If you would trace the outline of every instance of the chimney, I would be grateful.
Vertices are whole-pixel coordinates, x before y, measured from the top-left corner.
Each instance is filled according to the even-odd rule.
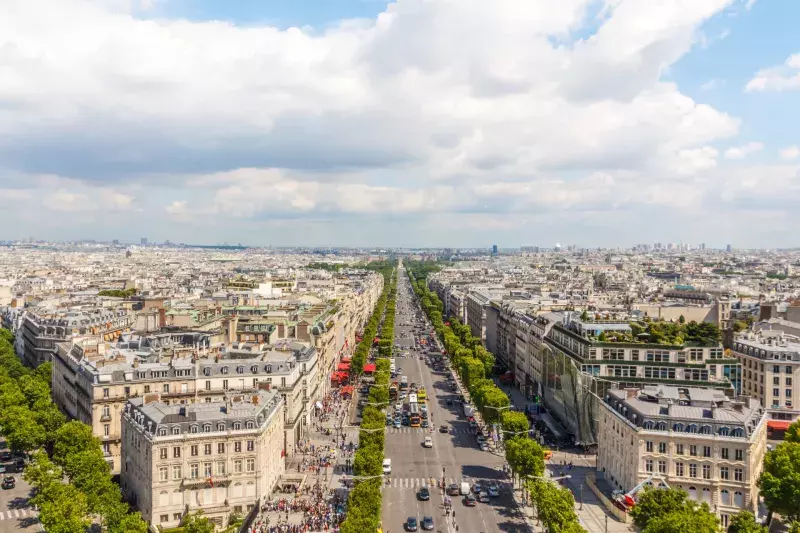
[[[743,412],[744,407],[744,403],[740,401],[735,401],[737,402],[732,402],[732,406],[734,410],[740,413]]]
[[[238,316],[234,315],[229,318],[228,323],[227,340],[229,344],[233,344],[237,339],[236,332],[238,324]]]
[[[635,398],[638,395],[639,389],[635,388],[626,388],[625,390],[627,399]]]
[[[159,307],[158,309],[159,321],[159,328],[164,328],[166,325],[166,311],[163,307]]]

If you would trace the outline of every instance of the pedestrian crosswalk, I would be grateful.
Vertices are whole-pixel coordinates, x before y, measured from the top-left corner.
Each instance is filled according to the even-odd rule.
[[[404,427],[396,428],[387,426],[387,430],[389,434],[407,434],[411,433],[435,435],[440,434],[438,428],[432,432],[430,429],[424,428],[418,428]],[[458,434],[476,434],[476,431],[468,428],[457,428],[459,429],[450,428],[448,432],[449,435]]]
[[[437,483],[441,481],[441,477],[432,479],[430,478],[391,478],[391,483],[387,485],[393,488],[410,489],[417,489],[426,486],[430,488],[435,488]],[[448,485],[454,483],[461,483],[461,479],[456,480],[451,478],[447,478],[446,482]]]
[[[0,520],[20,519],[30,517],[35,517],[39,514],[31,508],[23,508],[21,509],[16,509],[12,510],[0,511]]]

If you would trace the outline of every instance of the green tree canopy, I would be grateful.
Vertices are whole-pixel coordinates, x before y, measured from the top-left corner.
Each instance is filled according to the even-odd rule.
[[[574,525],[577,521],[577,515],[574,508],[574,498],[569,490],[553,483],[542,481],[536,481],[529,484],[532,488],[531,495],[532,500],[535,504],[538,516],[545,528],[552,533],[563,533],[567,531],[575,531]]]
[[[645,528],[651,519],[663,516],[672,512],[685,510],[689,505],[688,493],[679,489],[660,489],[649,487],[645,487],[643,491],[639,493],[637,504],[631,509],[630,514],[633,519],[635,525],[641,528]]]
[[[199,510],[192,514],[186,515],[182,523],[184,529],[184,533],[215,533],[215,526],[207,517],[203,516],[202,510]]]
[[[800,518],[800,445],[790,442],[784,442],[766,454],[764,461],[764,468],[758,482],[761,494],[764,499],[766,505],[771,511],[780,513],[792,520]]]
[[[752,513],[748,511],[741,511],[731,519],[728,529],[728,533],[768,533],[768,528],[758,523]]]
[[[78,421],[70,421],[62,426],[56,433],[54,441],[53,460],[58,464],[64,465],[68,456],[78,453],[84,450],[95,449],[99,449],[100,445],[100,440],[93,436],[91,427]]]
[[[695,502],[692,502],[683,509],[670,512],[660,516],[651,518],[648,523],[647,527],[644,528],[643,533],[716,533],[721,529],[717,517],[711,512],[707,503],[703,503],[699,505]]]
[[[787,429],[785,433],[784,441],[791,443],[800,444],[800,419],[791,424]]]

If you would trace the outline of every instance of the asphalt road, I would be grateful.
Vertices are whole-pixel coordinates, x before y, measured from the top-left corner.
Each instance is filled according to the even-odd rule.
[[[437,430],[404,427],[399,429],[387,428],[385,456],[392,459],[392,473],[389,484],[384,485],[382,521],[384,531],[391,533],[402,531],[407,518],[414,515],[421,523],[423,516],[432,516],[434,523],[434,531],[466,533],[513,532],[530,532],[513,500],[509,481],[502,471],[503,457],[478,449],[475,433],[471,433],[460,404],[456,402],[460,394],[451,392],[446,372],[433,372],[419,352],[414,349],[413,326],[404,325],[415,320],[416,303],[404,268],[399,272],[395,334],[395,343],[411,354],[408,358],[399,357],[400,350],[395,350],[398,369],[408,380],[423,385],[428,392],[429,419]],[[500,488],[500,496],[471,508],[464,505],[461,497],[452,497],[455,522],[452,516],[446,518],[443,504],[444,492],[434,484],[444,477],[447,483],[496,481]],[[416,494],[421,486],[430,484],[430,479],[434,480],[429,501],[419,501]],[[434,448],[428,449],[422,447],[425,435],[433,436]],[[450,429],[447,434],[439,433],[438,428],[443,422]],[[445,404],[448,398],[454,400],[452,405]]]
[[[25,532],[37,532],[41,530],[37,517],[38,513],[32,509],[28,502],[30,494],[30,487],[22,478],[21,472],[17,472],[10,462],[1,462],[9,470],[4,474],[0,474],[0,480],[7,475],[13,475],[17,481],[14,489],[0,489],[0,533]],[[5,440],[0,437],[0,451],[7,450]]]

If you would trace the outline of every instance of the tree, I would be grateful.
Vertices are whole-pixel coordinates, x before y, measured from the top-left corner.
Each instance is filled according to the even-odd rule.
[[[534,440],[525,438],[517,438],[506,441],[505,452],[506,459],[513,472],[517,475],[523,478],[531,476],[542,476],[544,472],[544,452],[540,445]]]
[[[67,457],[84,450],[93,449],[99,449],[100,445],[100,440],[93,436],[91,427],[78,421],[70,421],[62,426],[56,433],[54,441],[53,460],[58,464],[64,465]]]
[[[7,409],[3,416],[3,427],[6,434],[9,447],[16,452],[23,452],[37,449],[45,442],[46,436],[43,428],[35,420],[32,412],[26,407],[17,406]]]
[[[39,518],[47,533],[73,533],[85,531],[91,521],[87,518],[88,510],[85,496],[73,486],[59,483],[53,483],[30,501],[40,509]]]
[[[800,419],[791,424],[786,430],[784,440],[790,443],[800,444]]]
[[[720,528],[719,521],[715,515],[711,512],[707,503],[703,503],[699,505],[695,502],[690,502],[685,509],[670,512],[661,516],[652,518],[642,533],[717,533]]]
[[[61,468],[50,460],[45,451],[38,450],[32,454],[32,459],[26,467],[23,473],[23,479],[29,483],[34,489],[36,493],[40,492],[52,484],[56,483],[60,484],[63,479],[63,472]]]
[[[531,483],[532,490],[531,497],[536,506],[538,516],[545,528],[552,533],[561,533],[565,531],[574,531],[574,526],[568,525],[577,522],[577,515],[574,509],[574,498],[569,490],[549,482],[537,481]]]
[[[508,410],[501,413],[500,419],[503,431],[504,439],[508,440],[519,437],[526,437],[522,433],[528,434],[529,428],[529,423],[526,414]]]
[[[45,433],[47,442],[52,443],[58,430],[66,423],[66,418],[56,406],[49,400],[39,400],[32,408],[34,418],[38,424],[42,427]]]
[[[741,511],[731,519],[728,529],[728,533],[768,533],[768,528],[758,523],[752,513],[748,511]]]
[[[784,442],[766,454],[764,461],[764,469],[759,479],[758,484],[766,505],[770,511],[777,512],[792,520],[800,518],[800,445],[790,442]]]
[[[580,320],[583,322],[588,322],[590,319],[589,315],[587,311],[588,310],[583,310],[583,311],[580,316]]]
[[[680,315],[678,321],[680,324],[684,324],[685,323],[685,319],[684,315]]]
[[[637,503],[630,512],[631,517],[633,518],[634,524],[641,528],[645,528],[651,519],[665,515],[675,511],[682,511],[687,507],[689,502],[687,493],[678,489],[658,489],[650,487],[646,487],[639,495]]]
[[[202,510],[198,510],[198,511],[185,517],[182,523],[185,533],[214,533],[215,527],[213,523],[208,518],[203,516]]]

